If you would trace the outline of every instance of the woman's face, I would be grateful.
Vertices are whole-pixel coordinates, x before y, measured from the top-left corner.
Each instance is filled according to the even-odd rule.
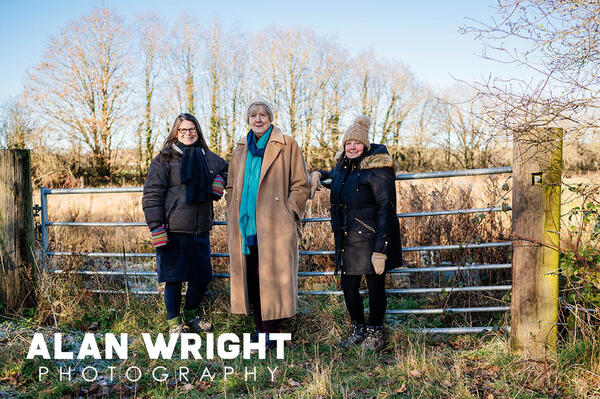
[[[196,129],[195,124],[191,121],[187,120],[183,120],[179,126],[178,131],[178,139],[182,144],[186,145],[190,145],[195,143],[198,139],[198,133]]]
[[[364,145],[360,142],[356,140],[347,140],[344,146],[345,152],[347,158],[352,159],[358,157],[363,153],[364,149]]]
[[[257,106],[259,107],[255,107],[249,115],[249,125],[252,130],[255,134],[260,135],[266,132],[271,125],[271,121],[267,112],[262,106]]]

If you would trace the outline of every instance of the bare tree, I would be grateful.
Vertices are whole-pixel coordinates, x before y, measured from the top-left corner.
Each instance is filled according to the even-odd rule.
[[[138,132],[138,155],[144,168],[141,172],[144,174],[151,162],[159,134],[158,117],[155,105],[156,101],[156,92],[159,81],[160,72],[164,64],[165,48],[164,44],[165,40],[165,27],[158,15],[153,13],[139,16],[136,21],[137,41],[137,45],[139,53],[139,59],[141,66],[141,75],[143,79],[143,120],[140,122]]]
[[[199,25],[195,18],[189,13],[181,14],[172,31],[170,43],[169,72],[170,87],[173,94],[172,98],[177,101],[171,103],[171,107],[174,112],[188,112],[194,114],[196,110],[196,84],[198,70],[198,66],[200,61],[197,52],[201,45],[199,37]]]
[[[319,93],[317,114],[318,118],[316,126],[317,142],[321,147],[329,149],[324,155],[331,159],[336,151],[338,150],[340,137],[340,122],[344,113],[350,108],[351,80],[348,71],[351,70],[350,65],[350,58],[347,50],[332,42],[327,42],[320,45],[324,52],[324,67],[321,73],[321,81],[322,89]]]
[[[355,93],[356,93],[360,109],[360,114],[367,115],[372,118],[371,141],[375,140],[376,129],[379,113],[380,100],[382,98],[385,87],[381,77],[382,65],[377,60],[372,52],[362,54],[353,60],[354,68],[353,72]]]
[[[33,131],[31,117],[22,100],[15,98],[11,98],[6,101],[1,110],[0,119],[0,145],[7,148],[22,149],[28,146],[28,141]]]
[[[221,136],[223,125],[222,105],[224,98],[224,85],[226,74],[226,67],[227,61],[225,58],[227,42],[220,22],[215,20],[207,29],[204,33],[203,37],[204,51],[204,64],[207,70],[206,91],[208,98],[205,102],[209,108],[209,145],[212,151],[221,154]]]
[[[264,97],[269,100],[273,108],[274,118],[278,123],[282,122],[279,117],[282,99],[281,93],[283,84],[280,76],[278,72],[279,62],[273,55],[272,50],[273,43],[272,33],[269,31],[261,31],[251,39],[248,51],[253,55],[251,58],[250,85],[253,98],[259,95]]]
[[[410,150],[410,166],[415,169],[419,170],[431,167],[431,162],[427,155],[427,149],[431,147],[436,137],[435,126],[435,122],[438,110],[438,101],[430,91],[423,94],[423,99],[415,109],[416,115],[414,115],[408,129],[408,137],[405,144]]]
[[[416,84],[413,76],[403,65],[392,64],[391,65],[383,66],[380,72],[384,81],[383,85],[382,110],[381,124],[376,129],[381,132],[381,142],[385,144],[399,144],[400,136],[400,130],[407,117],[422,99],[421,91]]]
[[[71,23],[57,36],[52,38],[43,60],[29,75],[29,81],[26,91],[35,102],[40,115],[57,134],[64,133],[72,142],[81,142],[91,151],[94,170],[100,176],[110,176],[114,133],[123,126],[121,123],[126,115],[127,100],[130,92],[127,76],[129,71],[127,34],[122,19],[112,11],[107,9],[95,9],[92,14]]]
[[[40,104],[39,113],[48,123],[43,127],[46,132],[61,132],[73,142],[72,147],[86,145],[94,156],[94,166],[100,170],[110,164],[116,131],[135,133],[137,152],[139,170],[142,175],[152,157],[160,132],[167,132],[173,113],[194,112],[207,127],[207,134],[212,150],[226,156],[231,155],[238,132],[246,128],[243,117],[248,99],[258,96],[264,96],[272,103],[276,122],[297,139],[309,161],[326,165],[339,145],[340,128],[358,114],[368,114],[373,120],[370,139],[398,147],[403,131],[408,133],[407,121],[418,119],[421,90],[412,75],[403,65],[379,61],[372,52],[354,58],[334,40],[316,35],[312,30],[267,28],[249,36],[227,30],[216,20],[203,31],[192,14],[181,15],[169,33],[156,14],[143,14],[135,22],[136,35],[127,37],[123,23],[119,17],[109,10],[99,9],[92,15],[68,25],[59,37],[53,39],[45,59],[32,74],[27,92],[33,101]],[[424,135],[432,132],[422,127],[418,142],[425,146],[432,142]],[[127,116],[133,120],[128,128],[123,122]],[[427,114],[421,114],[422,122],[428,120]],[[125,113],[125,109],[141,111]]]
[[[310,89],[304,86],[310,72],[311,57],[316,48],[314,31],[306,30],[276,30],[272,30],[269,44],[270,62],[272,66],[272,72],[277,75],[272,79],[278,82],[281,95],[282,105],[287,117],[287,128],[292,136],[296,137],[298,135],[300,120],[300,110],[307,105],[304,96],[308,93],[302,89]],[[303,145],[305,140],[302,140]]]
[[[224,101],[225,112],[223,118],[225,148],[224,155],[228,159],[231,155],[234,148],[236,137],[236,132],[239,127],[244,125],[245,106],[249,100],[248,88],[251,83],[249,81],[247,61],[248,59],[248,46],[240,33],[232,33],[229,39],[228,53],[225,86],[226,98]]]
[[[443,96],[439,105],[440,109],[440,119],[441,125],[439,130],[444,133],[438,135],[438,139],[441,143],[448,161],[455,163],[462,168],[467,169],[486,166],[489,162],[491,157],[491,147],[495,136],[491,132],[492,128],[485,118],[490,114],[489,110],[481,117],[481,104],[475,94],[460,87],[453,87]]]
[[[524,75],[530,77],[505,79],[501,76],[493,76],[476,86],[488,107],[484,110],[489,111],[489,120],[501,131],[507,131],[514,134],[529,130],[533,127],[554,123],[566,128],[565,134],[577,133],[596,126],[599,103],[600,75],[600,1],[559,0],[499,0],[496,9],[498,17],[489,23],[474,21],[473,26],[464,27],[464,31],[472,34],[482,42],[484,58],[514,65]]]
[[[301,95],[300,96],[302,103],[298,113],[298,122],[299,126],[302,131],[302,149],[308,163],[312,163],[312,159],[316,154],[309,149],[313,142],[313,133],[318,115],[319,106],[318,102],[321,97],[320,93],[327,89],[327,85],[331,77],[331,69],[329,64],[331,61],[332,51],[335,51],[335,44],[325,39],[314,37],[312,32],[307,32],[311,39],[309,42],[312,48],[306,48],[306,51],[310,52],[308,61],[305,66],[306,73],[299,83]]]

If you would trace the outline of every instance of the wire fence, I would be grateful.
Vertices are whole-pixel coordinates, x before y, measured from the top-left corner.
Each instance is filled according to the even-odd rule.
[[[156,253],[49,251],[49,227],[58,226],[103,227],[115,228],[147,226],[145,222],[69,222],[48,220],[48,195],[142,193],[143,187],[102,188],[52,189],[41,187],[41,220],[40,224],[44,271],[56,274],[71,273],[94,276],[155,277],[156,271],[96,270],[81,270],[67,271],[49,267],[48,259],[52,257],[71,256],[79,256],[93,258],[154,258]],[[446,294],[458,292],[478,292],[511,291],[511,285],[479,285],[475,286],[441,287],[422,287],[386,289],[386,293],[391,295],[414,294]],[[400,181],[503,174],[512,173],[512,167],[500,167],[449,171],[397,174],[395,179]],[[512,265],[508,263],[494,264],[444,265],[428,267],[399,267],[389,271],[388,274],[435,273],[456,273],[464,271],[476,271],[510,269]],[[449,307],[430,309],[390,309],[385,312],[389,315],[424,315],[493,312],[507,312],[509,306],[484,306],[482,307]],[[494,248],[507,248],[513,245],[511,241],[468,243],[403,247],[402,252],[427,252],[451,250]],[[427,211],[396,214],[398,218],[412,218],[506,212],[511,210],[510,206],[505,204],[496,207]],[[414,330],[429,333],[463,334],[497,330],[499,326],[421,328]],[[118,294],[123,293],[143,295],[155,295],[160,293],[156,290],[111,290],[99,288],[88,291],[100,294]],[[334,250],[307,250],[298,252],[301,256],[334,255]],[[325,291],[299,291],[299,295],[341,295],[343,291],[327,290]],[[334,271],[300,271],[298,276],[334,276]],[[329,217],[302,218],[303,223],[311,223],[330,222]],[[213,258],[229,258],[229,253],[210,253]],[[229,273],[214,273],[216,278],[229,278]],[[226,221],[215,221],[214,225],[227,225]]]

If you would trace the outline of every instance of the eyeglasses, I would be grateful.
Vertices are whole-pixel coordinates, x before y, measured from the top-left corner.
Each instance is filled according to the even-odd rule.
[[[184,128],[180,128],[179,130],[178,128],[178,133],[181,135],[187,134],[186,133],[191,135],[196,134],[196,128],[190,128],[186,129]]]

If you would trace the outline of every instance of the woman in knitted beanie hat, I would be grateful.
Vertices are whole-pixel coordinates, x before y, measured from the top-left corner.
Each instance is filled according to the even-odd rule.
[[[362,144],[367,151],[370,150],[369,135],[369,130],[371,122],[370,118],[364,115],[362,116],[358,116],[350,126],[346,130],[342,139],[342,147],[344,147],[349,140],[354,140]]]
[[[366,116],[358,116],[345,132],[342,141],[343,148],[336,165],[331,171],[316,171],[311,174],[311,195],[319,187],[320,180],[331,179],[330,193],[331,211],[331,223],[334,234],[335,246],[335,270],[341,270],[341,284],[351,321],[351,328],[347,338],[339,344],[343,348],[359,344],[366,349],[374,351],[382,349],[384,345],[383,325],[386,308],[385,279],[385,271],[400,266],[402,262],[400,232],[396,209],[396,198],[394,162],[385,145],[369,143],[368,136],[371,120]],[[366,324],[361,296],[359,292],[360,282],[364,274],[367,282],[370,312],[368,325]]]
[[[304,158],[294,138],[285,134],[273,124],[273,110],[265,99],[256,99],[247,106],[246,119],[250,131],[238,141],[232,155],[226,189],[228,229],[227,234],[230,257],[231,313],[248,314],[252,311],[257,333],[266,333],[266,345],[269,350],[276,342],[270,340],[268,334],[280,332],[281,320],[294,316],[297,312],[298,239],[297,228],[304,213],[309,193],[308,175]],[[259,337],[255,333],[253,341]]]

